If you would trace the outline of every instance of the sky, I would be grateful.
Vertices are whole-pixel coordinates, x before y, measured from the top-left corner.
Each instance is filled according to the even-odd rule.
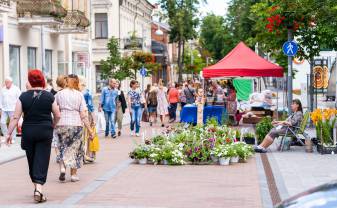
[[[200,10],[202,14],[202,16],[206,16],[207,13],[215,13],[213,14],[224,16],[226,13],[228,5],[229,0],[207,0],[207,4],[201,4],[200,6]],[[158,1],[156,0],[148,0],[152,3],[156,3]]]

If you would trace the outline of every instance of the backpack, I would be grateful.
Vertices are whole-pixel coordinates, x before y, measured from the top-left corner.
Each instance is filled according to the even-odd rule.
[[[148,98],[148,104],[152,106],[157,106],[158,103],[157,98],[157,93],[154,91],[153,91],[149,93]]]

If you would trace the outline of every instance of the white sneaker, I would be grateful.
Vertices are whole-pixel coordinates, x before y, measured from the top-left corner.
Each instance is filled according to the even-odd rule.
[[[71,182],[78,182],[80,180],[78,176],[76,175],[72,175],[71,178]]]
[[[140,137],[140,134],[138,133],[135,134],[137,135],[135,136]]]
[[[134,136],[136,134],[133,132],[131,132],[131,136]]]

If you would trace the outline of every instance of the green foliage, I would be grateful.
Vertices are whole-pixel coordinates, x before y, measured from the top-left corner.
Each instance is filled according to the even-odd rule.
[[[109,52],[109,57],[105,60],[101,60],[101,64],[102,76],[103,79],[114,78],[119,80],[123,80],[128,77],[136,79],[137,74],[140,69],[143,66],[148,69],[149,73],[148,74],[159,69],[160,65],[155,63],[153,58],[152,53],[148,52],[138,51],[134,51],[131,56],[121,57],[119,42],[118,38],[112,37],[109,41],[107,45]]]
[[[316,131],[317,137],[322,145],[325,145],[329,146],[334,145],[333,140],[333,129],[335,125],[336,121],[336,117],[335,117],[331,120],[324,121],[320,120],[319,120],[316,125]]]
[[[201,72],[203,68],[206,67],[206,62],[204,58],[201,55],[198,50],[192,50],[192,57],[190,48],[186,48],[185,50],[184,59],[184,72],[187,73],[195,73],[199,74],[200,70]],[[193,60],[190,59],[192,58]]]
[[[225,19],[221,16],[217,16],[213,14],[210,14],[207,16],[203,18],[200,30],[200,42],[202,47],[211,53],[213,58],[214,57],[217,61],[221,59],[232,49],[234,45],[233,41],[233,37],[225,24]]]
[[[261,143],[270,130],[273,128],[272,121],[273,120],[269,117],[263,117],[260,122],[256,125],[256,132],[257,138],[259,143]]]

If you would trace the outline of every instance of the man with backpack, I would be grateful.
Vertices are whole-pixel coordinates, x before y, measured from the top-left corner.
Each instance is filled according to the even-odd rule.
[[[193,84],[191,80],[188,80],[188,82],[184,89],[184,93],[186,97],[186,103],[189,104],[194,104],[195,102],[196,91],[195,90],[192,85]]]

